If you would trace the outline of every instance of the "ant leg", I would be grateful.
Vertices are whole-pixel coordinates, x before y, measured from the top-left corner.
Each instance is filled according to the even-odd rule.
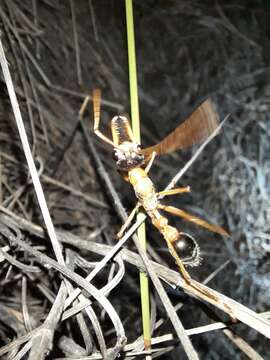
[[[92,95],[93,102],[93,106],[94,126],[94,133],[105,142],[106,142],[115,147],[115,145],[112,140],[111,140],[107,137],[99,130],[100,118],[101,98],[101,93],[100,89],[94,89]]]
[[[125,231],[132,221],[134,217],[135,216],[137,211],[140,206],[140,205],[138,202],[136,205],[129,215],[125,222],[122,226],[120,230],[117,234],[116,236],[118,240],[119,239],[123,236],[123,235]]]
[[[188,285],[190,285],[192,280],[190,275],[189,274],[180,258],[177,253],[171,241],[165,239],[167,243],[167,245],[171,254],[174,258],[179,268],[180,272],[181,273],[183,278]]]
[[[174,207],[172,206],[168,206],[160,204],[159,203],[158,208],[163,210],[171,214],[181,217],[186,220],[192,222],[209,230],[224,236],[229,236],[229,235],[226,230],[216,225],[211,224],[201,219],[182,210]]]
[[[92,94],[93,106],[94,126],[94,133],[105,142],[106,142],[112,146],[115,147],[114,143],[99,130],[100,116],[101,93],[100,89],[94,89]],[[79,115],[82,120],[85,111],[88,104],[91,99],[91,95],[87,95],[89,96],[86,96],[80,109],[79,114]]]
[[[154,151],[151,156],[150,160],[144,170],[145,170],[146,174],[148,174],[148,171],[149,173],[151,166],[152,168],[153,162],[157,154],[155,151]]]
[[[109,144],[113,147],[115,148],[116,147],[112,140],[111,140],[107,137],[101,132],[97,129],[94,129],[94,131],[95,135],[96,135],[105,142]]]
[[[181,187],[169,190],[166,190],[158,192],[157,195],[159,198],[172,195],[179,194],[183,193],[190,192],[190,186],[186,186],[188,187]]]

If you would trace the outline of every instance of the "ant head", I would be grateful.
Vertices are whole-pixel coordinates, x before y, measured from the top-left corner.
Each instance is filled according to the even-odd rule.
[[[113,159],[115,160],[117,167],[118,170],[127,172],[133,168],[142,166],[144,162],[144,156],[140,154],[140,149],[141,151],[140,145],[132,142],[123,142],[123,143],[118,146],[118,147],[114,149],[113,154]]]

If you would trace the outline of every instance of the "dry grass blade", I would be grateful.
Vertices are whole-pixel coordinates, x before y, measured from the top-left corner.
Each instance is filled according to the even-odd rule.
[[[97,265],[88,275],[85,279],[90,282],[104,267],[116,254],[123,246],[127,240],[128,240],[141,224],[144,220],[145,219],[141,219],[141,220],[136,222],[122,238],[117,243],[104,257]],[[69,296],[66,300],[65,307],[66,308],[71,304],[76,297],[80,294],[81,290],[79,289],[75,289]]]
[[[67,288],[64,282],[62,282],[58,292],[57,296],[51,309],[43,325],[31,340],[32,345],[29,357],[29,360],[40,360],[44,359],[52,347],[55,329],[61,317],[62,311],[63,311],[64,301],[66,297],[67,293]]]
[[[22,310],[25,324],[27,332],[31,331],[32,330],[32,326],[30,317],[29,312],[27,301],[27,278],[24,276],[23,275],[22,282]]]
[[[232,309],[234,314],[237,319],[269,338],[270,334],[270,322],[259,314],[230,298],[214,290],[207,286],[200,284],[203,287],[209,292],[214,294],[220,301],[220,308],[223,312],[225,310],[223,304],[227,304]],[[194,293],[194,289],[190,289],[183,280],[178,272],[167,268],[162,265],[152,262],[155,273],[162,279],[174,286],[180,287],[204,301],[208,302],[215,306],[217,306],[216,302],[212,302],[209,298],[205,297],[200,293]],[[77,237],[76,236],[61,232],[56,232],[60,240],[61,241],[79,248],[87,249],[104,256],[114,249],[113,247],[107,245],[103,245],[95,243],[90,243]],[[15,215],[0,207],[0,211],[4,211],[10,215],[17,221],[19,226],[26,230],[34,231],[35,234],[39,236],[44,236],[44,232],[42,228],[16,216]],[[124,260],[138,267],[143,270],[147,270],[140,257],[127,249],[122,249],[122,256]]]
[[[1,233],[10,239],[16,244],[30,254],[33,255],[38,263],[51,266],[58,271],[81,287],[94,297],[97,302],[105,309],[113,324],[117,335],[117,342],[115,347],[119,351],[126,341],[124,329],[119,317],[112,305],[102,293],[101,291],[97,290],[97,288],[90,284],[83,278],[67,268],[67,267],[60,265],[59,263],[31,247],[18,238],[13,236],[9,228],[14,228],[14,223],[2,218],[1,221],[1,225],[0,229]],[[5,353],[9,349],[9,345],[0,349],[0,355]],[[112,351],[117,357],[117,353],[115,354],[115,348]],[[36,335],[40,332],[35,332]]]
[[[9,94],[12,107],[17,124],[22,143],[31,176],[36,193],[39,203],[43,217],[57,258],[62,265],[65,264],[61,250],[55,232],[54,228],[48,208],[38,174],[32,155],[29,144],[24,125],[18,103],[13,84],[9,70],[4,51],[1,39],[0,40],[0,60],[3,73]]]
[[[235,333],[229,329],[224,329],[223,332],[241,351],[250,359],[253,360],[264,360],[248,343]]]
[[[227,304],[233,309],[234,313],[238,319],[255,329],[267,337],[269,337],[270,331],[270,323],[265,317],[260,314],[257,314],[251,310],[231,299],[215,291],[208,287],[205,288],[210,292],[213,291],[215,295],[219,297],[220,301]],[[82,240],[75,236],[69,236],[66,234],[59,232],[57,234],[60,240],[68,244],[82,248],[104,255],[108,254],[115,248],[99,244],[91,243]],[[181,287],[188,292],[188,289],[177,271],[170,270],[159,264],[152,262],[153,268],[156,274],[167,282]],[[144,264],[139,256],[124,248],[121,253],[124,260],[142,269],[146,269]],[[208,325],[194,329],[186,330],[187,334],[192,335],[200,333],[224,328],[227,324],[217,323],[216,324]],[[18,225],[25,229],[34,231],[35,235],[44,236],[44,232],[42,228],[33,225],[25,220],[12,216],[19,222]],[[204,299],[199,292],[196,296],[204,301],[209,301],[209,299]],[[88,306],[87,302],[83,307]]]
[[[23,358],[27,353],[30,349],[32,345],[32,343],[30,340],[29,342],[25,344],[22,348],[16,355],[16,356],[13,357],[13,360],[19,360]]]

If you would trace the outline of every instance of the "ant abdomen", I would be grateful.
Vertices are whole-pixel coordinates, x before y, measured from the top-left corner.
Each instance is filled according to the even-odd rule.
[[[180,232],[177,240],[172,243],[172,245],[177,254],[184,264],[190,266],[197,266],[199,265],[201,260],[200,255],[200,249],[198,244],[196,240],[189,234],[182,232]]]

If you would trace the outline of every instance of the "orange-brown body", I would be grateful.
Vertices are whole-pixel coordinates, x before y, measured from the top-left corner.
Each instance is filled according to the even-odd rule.
[[[159,210],[165,211],[169,213],[180,217],[222,235],[228,236],[227,232],[219,226],[213,225],[195,216],[191,215],[180,209],[170,206],[163,205],[159,203],[159,196],[166,196],[188,192],[190,187],[166,190],[157,193],[151,180],[147,175],[152,165],[155,155],[160,155],[172,152],[179,149],[183,149],[203,141],[217,129],[218,125],[218,117],[213,104],[210,99],[205,100],[188,118],[158,144],[141,150],[140,144],[136,143],[128,118],[120,115],[114,117],[111,121],[112,141],[99,130],[100,116],[100,108],[101,92],[97,88],[93,93],[94,127],[95,134],[113,147],[113,157],[116,163],[116,167],[126,181],[127,180],[133,186],[138,202],[128,217],[118,234],[117,237],[121,237],[124,232],[131,222],[139,207],[143,207],[145,211],[151,219],[152,223],[159,231],[163,236],[167,243],[169,249],[176,262],[183,277],[187,284],[192,288],[203,295],[219,303],[219,299],[191,279],[177,251],[183,249],[183,241],[181,244],[181,236],[186,235],[192,240],[195,247],[192,253],[193,260],[187,264],[192,265],[199,264],[199,248],[195,240],[187,234],[180,232],[175,228],[168,224],[168,219],[162,215]],[[87,97],[84,102],[79,113],[82,115],[90,97]],[[225,305],[226,312],[229,308]]]
[[[177,241],[180,237],[178,230],[168,224],[168,219],[162,215],[158,209],[159,201],[153,183],[145,171],[141,168],[133,168],[128,173],[128,179],[131,184],[134,188],[135,194],[139,202],[146,212],[151,219],[152,223],[162,234],[166,241],[173,243]]]

